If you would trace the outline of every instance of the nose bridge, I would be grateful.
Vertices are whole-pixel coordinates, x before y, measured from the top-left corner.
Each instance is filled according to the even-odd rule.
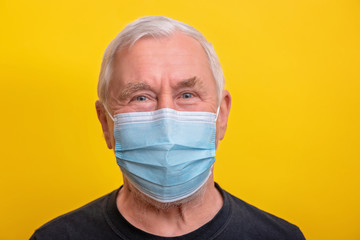
[[[160,77],[161,80],[159,86],[160,84],[160,88],[157,97],[157,109],[168,108],[175,109],[175,104],[173,96],[173,89],[171,83],[172,83],[171,78],[167,72],[163,72]],[[168,67],[165,67],[165,69],[168,69]]]
[[[157,105],[157,109],[168,108],[175,109],[175,106],[173,98],[171,93],[167,92],[163,92],[165,93],[161,93],[158,97]]]

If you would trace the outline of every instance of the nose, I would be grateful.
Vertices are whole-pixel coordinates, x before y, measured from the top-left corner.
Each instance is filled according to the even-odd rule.
[[[158,97],[157,105],[157,109],[168,108],[175,109],[176,111],[175,107],[174,100],[171,94],[163,94]]]

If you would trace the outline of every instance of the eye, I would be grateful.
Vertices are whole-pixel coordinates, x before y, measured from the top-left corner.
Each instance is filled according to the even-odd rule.
[[[147,97],[145,96],[137,96],[136,99],[138,101],[146,101],[147,99]]]
[[[192,98],[193,96],[193,94],[191,93],[183,93],[182,96],[183,100],[184,99]]]

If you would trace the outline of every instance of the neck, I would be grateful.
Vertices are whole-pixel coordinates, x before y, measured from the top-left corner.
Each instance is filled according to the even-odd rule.
[[[211,220],[221,208],[223,204],[223,200],[221,195],[214,185],[213,175],[211,175],[203,187],[196,193],[184,201],[181,201],[173,203],[160,203],[148,198],[141,193],[129,183],[124,176],[124,184],[117,197],[117,206],[119,211],[128,222],[134,226],[146,232],[159,236],[170,237],[184,235],[197,229]]]

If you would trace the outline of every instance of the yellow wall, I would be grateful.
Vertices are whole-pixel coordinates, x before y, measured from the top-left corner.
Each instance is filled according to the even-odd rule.
[[[35,229],[47,221],[63,213],[78,207],[120,186],[122,180],[112,152],[107,150],[94,109],[97,79],[102,56],[105,47],[125,25],[136,18],[146,15],[166,15],[195,26],[213,43],[222,63],[233,102],[227,135],[218,152],[214,176],[221,186],[246,201],[298,225],[308,239],[360,239],[360,190],[360,162],[360,106],[360,2],[356,0],[327,1],[323,0],[214,1],[204,0],[158,1],[144,0],[120,1],[78,1],[0,0],[0,68],[1,87],[0,106],[1,113],[0,222],[0,239],[28,239]]]

